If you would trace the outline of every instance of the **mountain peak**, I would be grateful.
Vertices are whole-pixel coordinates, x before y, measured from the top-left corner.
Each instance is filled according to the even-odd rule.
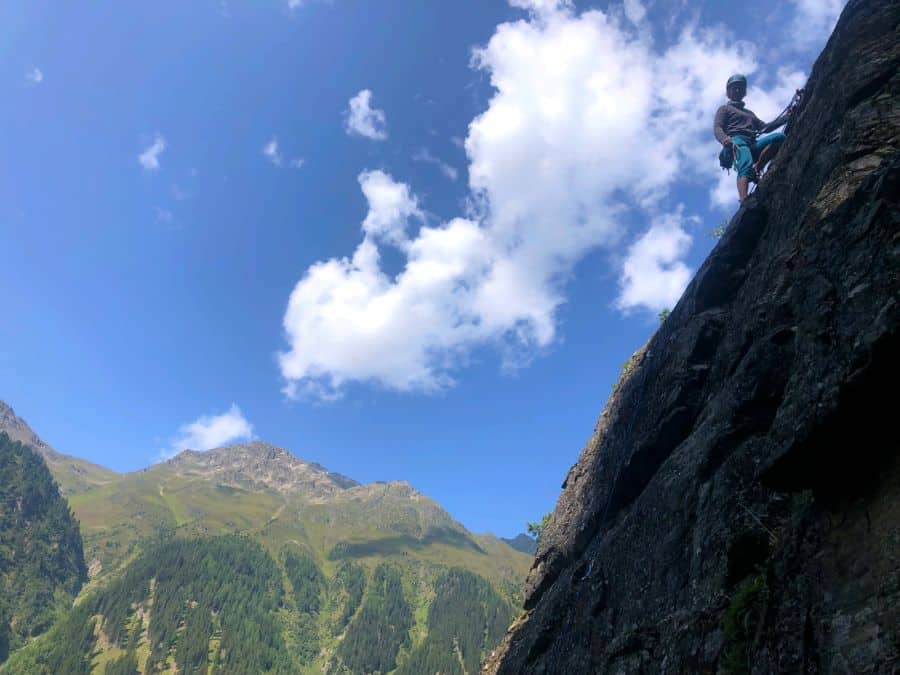
[[[4,401],[0,400],[0,431],[4,431],[9,435],[12,440],[21,442],[30,446],[45,455],[47,451],[54,452],[29,426],[25,421],[16,414],[13,408]]]
[[[250,489],[268,489],[285,494],[301,492],[307,496],[322,497],[359,485],[356,481],[340,474],[329,471],[320,464],[301,460],[287,450],[261,440],[256,440],[246,443],[235,444],[205,451],[185,450],[164,463],[185,476],[195,476]]]

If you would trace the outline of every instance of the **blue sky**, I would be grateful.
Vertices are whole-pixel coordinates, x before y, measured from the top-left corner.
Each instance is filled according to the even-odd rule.
[[[709,234],[735,208],[733,180],[719,175],[710,125],[728,72],[750,72],[749,106],[766,119],[782,108],[805,78],[843,4],[838,0],[759,1],[749,15],[743,4],[671,0],[561,3],[556,0],[475,0],[451,3],[414,0],[171,1],[120,4],[0,3],[0,250],[4,252],[0,273],[0,395],[57,449],[122,471],[138,469],[185,446],[201,448],[253,435],[362,481],[403,479],[433,497],[472,530],[513,535],[553,506],[566,472],[587,440],[623,361],[653,333],[659,308],[671,306],[715,241]]]

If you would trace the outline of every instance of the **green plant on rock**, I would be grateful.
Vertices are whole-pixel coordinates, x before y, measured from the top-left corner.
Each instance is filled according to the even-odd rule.
[[[715,228],[710,231],[710,235],[719,240],[724,234],[727,229],[728,225],[728,220],[724,220],[719,226]]]
[[[738,586],[724,615],[724,630],[726,647],[719,671],[725,675],[748,675],[751,671],[751,662],[750,653],[758,630],[762,623],[768,591],[765,573],[760,573],[747,579]]]
[[[540,522],[528,522],[526,526],[527,528],[527,533],[537,541],[540,542],[541,536],[549,522],[551,514],[547,513],[542,518]]]

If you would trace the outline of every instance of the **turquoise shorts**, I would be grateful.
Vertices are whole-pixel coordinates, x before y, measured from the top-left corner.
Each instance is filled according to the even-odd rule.
[[[739,177],[756,178],[754,167],[754,162],[758,157],[763,148],[774,143],[781,143],[786,137],[781,131],[763,135],[752,141],[742,136],[733,136],[732,141],[734,148],[734,165]]]

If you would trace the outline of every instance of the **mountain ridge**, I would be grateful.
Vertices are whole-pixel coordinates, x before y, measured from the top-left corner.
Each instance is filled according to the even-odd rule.
[[[459,649],[469,665],[497,643],[519,597],[519,590],[530,558],[492,535],[474,535],[432,499],[405,481],[361,483],[258,439],[201,452],[189,450],[138,471],[112,474],[67,494],[68,504],[79,522],[89,580],[75,604],[49,630],[14,652],[0,672],[20,673],[68,672],[91,673],[114,667],[132,673],[167,668],[167,653],[173,652],[177,663],[208,664],[214,673],[227,666],[230,653],[237,649],[252,655],[261,649],[275,659],[269,672],[362,672],[375,662],[395,668],[417,668],[422,662],[439,670],[454,669]],[[259,600],[276,633],[264,648],[248,632],[224,637],[216,608],[226,596],[229,568],[222,555],[242,566],[241,578],[233,583],[245,589],[258,584],[247,565],[263,567],[273,594]],[[73,458],[51,465],[45,453],[33,452],[64,481],[72,482]],[[166,629],[153,628],[155,602],[166,605]],[[188,622],[200,632],[183,642],[177,637],[179,622]],[[255,594],[239,591],[245,598],[235,612],[252,615]],[[15,417],[17,432],[38,438],[20,418]],[[196,576],[181,563],[186,556],[196,561]],[[398,612],[390,622],[381,616],[384,607]],[[175,586],[159,587],[159,579],[177,579]],[[390,644],[381,645],[380,631],[390,632]],[[195,585],[204,591],[196,597],[189,589]]]
[[[256,440],[248,443],[233,444],[204,451],[186,449],[163,463],[183,472],[209,478],[218,477],[224,480],[234,480],[239,483],[248,482],[282,493],[305,491],[322,496],[332,495],[339,491],[360,485],[360,483],[346,476],[330,471],[320,464],[303,460],[287,450],[261,440]],[[141,470],[152,470],[153,466]]]
[[[58,452],[48,444],[30,427],[26,421],[17,415],[12,407],[0,399],[0,431],[6,432],[12,440],[21,442],[31,447],[44,458],[63,495],[73,494],[114,480],[118,473],[107,468],[80,458]]]
[[[404,480],[360,482],[299,457],[284,448],[259,439],[201,451],[185,449],[174,456],[135,471],[119,473],[52,449],[7,403],[0,401],[0,430],[33,447],[44,460],[80,520],[91,577],[101,576],[128,558],[126,552],[160,529],[208,531],[203,525],[209,518],[225,531],[238,532],[276,527],[290,510],[300,509],[305,515],[357,533],[341,544],[334,555],[356,555],[372,550],[373,542],[388,537],[390,550],[401,551],[406,545],[426,550],[432,546],[460,546],[473,552],[508,548],[516,556],[524,552],[492,533],[472,534],[437,502]],[[322,532],[321,544],[331,548],[341,543]],[[481,572],[496,580],[497,576],[481,566]],[[372,533],[369,538],[358,536],[365,531]]]

